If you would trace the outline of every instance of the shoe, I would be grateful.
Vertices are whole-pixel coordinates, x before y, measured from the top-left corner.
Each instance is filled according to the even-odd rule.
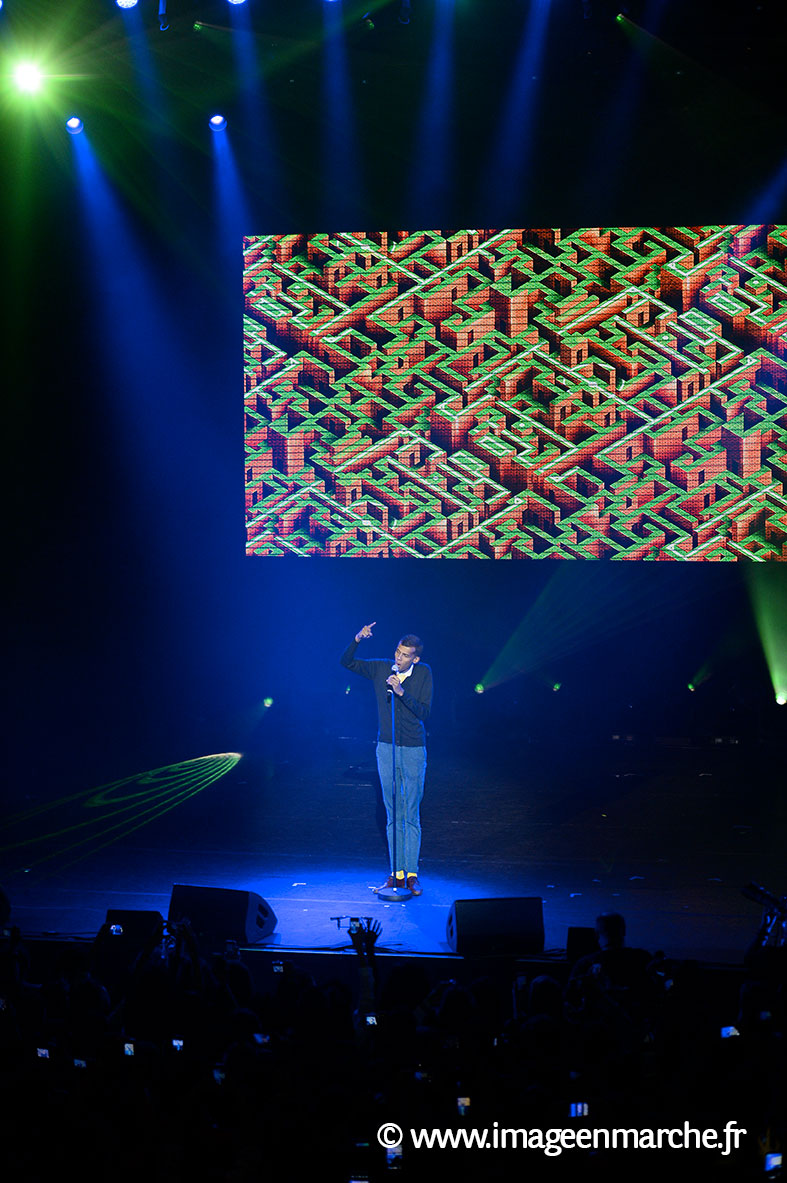
[[[413,874],[407,877],[407,888],[413,896],[419,896],[423,893],[423,889],[418,880],[417,876]]]
[[[405,881],[403,877],[398,878],[391,874],[390,874],[384,884],[374,890],[377,893],[384,890],[392,890],[394,887],[405,888]]]

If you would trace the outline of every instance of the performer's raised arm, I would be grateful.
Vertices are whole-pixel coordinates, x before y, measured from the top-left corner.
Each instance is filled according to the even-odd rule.
[[[355,652],[361,640],[371,638],[376,621],[365,625],[358,631],[340,659],[341,665],[350,671],[368,678],[374,678],[374,671],[369,662],[355,658]]]

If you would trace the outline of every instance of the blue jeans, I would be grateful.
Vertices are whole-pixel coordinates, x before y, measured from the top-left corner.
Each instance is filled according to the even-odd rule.
[[[420,806],[423,795],[426,766],[426,747],[396,746],[396,866],[394,865],[393,770],[393,744],[379,742],[376,747],[377,762],[387,819],[387,835],[392,873],[403,871],[410,875],[417,875],[421,839]]]

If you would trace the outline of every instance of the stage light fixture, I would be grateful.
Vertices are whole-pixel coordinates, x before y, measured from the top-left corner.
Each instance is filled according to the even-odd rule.
[[[271,708],[274,702],[274,698],[268,696],[263,699],[263,706],[266,710]]]
[[[401,24],[406,25],[410,23],[411,9],[411,5],[410,0],[401,0],[401,1],[398,19]]]
[[[229,3],[235,5],[239,5],[245,3],[245,0],[228,0]]]
[[[139,0],[116,0],[117,6],[122,9],[128,9],[132,8],[136,6]]]
[[[167,0],[159,0],[158,12],[161,31],[166,31],[169,27],[169,21],[167,11]]]
[[[82,119],[77,116],[71,116],[66,122],[65,126],[69,134],[75,135],[82,132],[84,125]]]
[[[226,117],[220,114],[214,114],[209,121],[209,125],[212,131],[217,131],[226,128],[227,122]]]
[[[474,688],[476,694],[483,694],[485,689],[483,683],[477,683]]]
[[[42,81],[42,75],[38,66],[30,62],[23,62],[18,65],[14,72],[14,79],[18,89],[26,93],[34,93],[41,89]]]
[[[781,691],[776,694],[776,704],[782,706],[787,705],[787,692]]]

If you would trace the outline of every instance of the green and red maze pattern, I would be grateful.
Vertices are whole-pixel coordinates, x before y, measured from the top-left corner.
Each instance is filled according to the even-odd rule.
[[[484,230],[265,235],[244,239],[244,340],[247,554],[443,558],[787,559],[787,226],[707,226],[703,227]]]

